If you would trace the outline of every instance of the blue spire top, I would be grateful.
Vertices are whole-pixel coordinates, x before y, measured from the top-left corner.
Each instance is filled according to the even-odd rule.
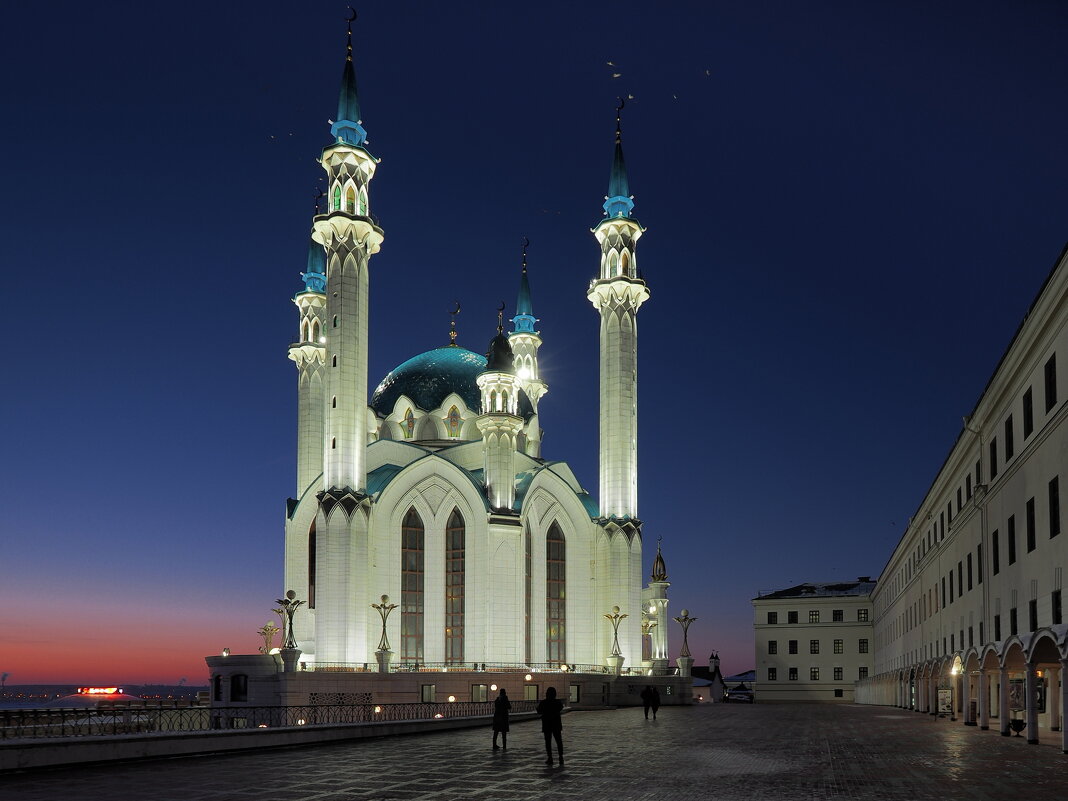
[[[634,205],[630,195],[625,163],[622,146],[621,123],[621,112],[626,102],[620,97],[616,112],[616,129],[615,146],[609,184],[608,195],[603,206],[607,217],[628,217]]]
[[[534,325],[537,321],[532,312],[532,308],[527,270],[526,250],[529,245],[529,239],[524,238],[521,279],[516,308],[517,314],[512,319],[514,326],[513,333],[535,333]]]
[[[350,7],[352,15],[347,21],[347,55],[340,88],[337,117],[337,121],[332,124],[331,133],[339,142],[357,146],[362,145],[366,140],[367,136],[362,124],[355,74],[352,59],[352,35],[351,26],[356,17],[356,12]]]
[[[324,293],[326,284],[325,268],[326,264],[326,256],[324,248],[315,241],[310,239],[307,260],[307,271],[301,274],[308,292]]]

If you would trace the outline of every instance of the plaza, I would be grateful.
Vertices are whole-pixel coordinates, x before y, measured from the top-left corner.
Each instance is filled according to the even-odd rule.
[[[302,748],[30,772],[0,776],[0,797],[24,801],[162,799],[169,801],[230,801],[268,797],[326,801],[381,801],[392,799],[522,801],[526,799],[628,799],[685,801],[689,799],[883,799],[997,799],[1026,797],[1031,801],[1063,798],[1068,769],[1055,738],[1045,738],[1037,746],[943,719],[889,707],[846,705],[718,705],[662,708],[658,721],[644,720],[641,708],[569,713],[564,719],[565,766],[545,767],[541,733],[537,721],[513,724],[507,751],[491,751],[489,727]]]

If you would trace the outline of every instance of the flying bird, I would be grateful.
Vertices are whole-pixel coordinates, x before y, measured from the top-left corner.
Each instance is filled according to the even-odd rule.
[[[613,79],[621,77],[623,75],[620,73],[613,73],[612,76]]]

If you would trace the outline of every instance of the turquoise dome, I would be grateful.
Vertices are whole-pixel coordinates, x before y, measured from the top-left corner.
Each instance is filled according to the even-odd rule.
[[[424,411],[436,410],[450,393],[456,393],[470,409],[477,413],[481,406],[481,396],[476,380],[478,375],[486,370],[487,361],[486,357],[456,345],[447,345],[420,354],[402,363],[385,376],[374,391],[370,401],[371,408],[382,417],[392,413],[397,400],[401,395],[405,395]],[[520,393],[519,412],[525,419],[533,410],[526,393]]]

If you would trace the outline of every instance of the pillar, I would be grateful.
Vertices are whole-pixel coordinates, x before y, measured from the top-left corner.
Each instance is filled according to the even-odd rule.
[[[1025,695],[1027,744],[1038,744],[1038,717],[1036,699],[1036,679],[1034,663],[1028,662],[1025,666]]]
[[[964,723],[966,725],[976,725],[975,721],[972,717],[971,712],[971,688],[970,675],[966,670],[961,673],[962,691],[962,708]]]
[[[1009,705],[1009,685],[1008,670],[1004,667],[1000,667],[999,672],[999,729],[1001,735],[1007,737],[1011,735],[1009,723],[1010,718]]]
[[[989,687],[988,674],[986,668],[980,668],[978,675],[979,727],[982,730],[989,730]]]
[[[1060,704],[1060,692],[1061,694],[1060,682],[1062,674],[1059,668],[1052,668],[1048,670],[1049,678],[1048,705],[1050,712],[1050,727],[1051,731],[1060,731],[1062,723]]]
[[[1062,753],[1068,754],[1068,719],[1068,693],[1062,685],[1059,692],[1060,706]],[[1063,679],[1068,673],[1068,659],[1062,659],[1060,662],[1060,678]]]

